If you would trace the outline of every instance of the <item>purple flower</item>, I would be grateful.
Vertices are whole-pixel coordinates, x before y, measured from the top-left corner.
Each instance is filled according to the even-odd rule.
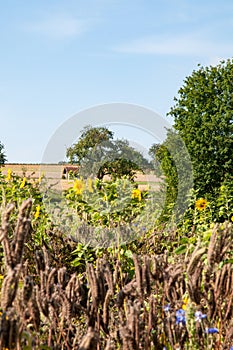
[[[230,350],[233,350],[233,346],[232,347],[231,345]]]
[[[206,333],[211,334],[218,333],[219,332],[217,328],[207,328],[206,331]]]
[[[182,309],[180,309],[176,311],[176,324],[180,324],[184,326],[185,326],[186,322],[185,315],[185,311]]]
[[[204,315],[201,311],[196,311],[195,314],[195,319],[196,323],[197,321],[201,322],[202,320],[203,319],[207,317],[205,313]]]

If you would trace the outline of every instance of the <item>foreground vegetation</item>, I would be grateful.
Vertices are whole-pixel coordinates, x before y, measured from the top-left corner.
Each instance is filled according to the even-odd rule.
[[[233,272],[232,268],[233,232],[232,217],[221,223],[213,223],[210,216],[212,204],[203,199],[195,200],[189,211],[195,213],[192,220],[185,218],[182,225],[156,223],[154,227],[142,229],[136,240],[131,240],[106,247],[99,245],[92,246],[77,241],[77,237],[67,235],[59,229],[63,226],[55,225],[46,210],[39,189],[40,180],[32,180],[16,176],[9,171],[7,176],[1,176],[2,219],[1,224],[2,259],[1,270],[1,323],[0,348],[5,349],[179,349],[230,349],[233,343]],[[141,216],[148,197],[132,188],[131,199],[127,218],[120,217],[120,222],[125,221],[122,230],[127,226],[127,222]],[[85,188],[80,186],[81,180],[65,194],[72,203],[77,203],[85,193]],[[96,226],[108,227],[117,227],[116,211],[111,221],[96,221]],[[224,213],[228,212],[230,198],[225,197]],[[85,213],[77,211],[77,220]],[[222,201],[219,209],[224,210]],[[91,223],[94,227],[93,215]],[[136,210],[138,205],[141,213]]]

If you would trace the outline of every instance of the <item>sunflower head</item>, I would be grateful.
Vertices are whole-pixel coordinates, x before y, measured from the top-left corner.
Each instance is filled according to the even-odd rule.
[[[41,210],[41,206],[38,204],[36,207],[36,211],[34,215],[34,218],[37,219],[39,218]]]
[[[138,199],[136,200],[141,201],[142,197],[141,191],[138,189],[133,189],[132,194],[132,198],[134,199]]]
[[[6,180],[9,181],[11,180],[12,176],[12,170],[9,168],[7,172],[7,175]]]
[[[74,183],[74,184],[73,188],[76,193],[76,194],[81,195],[85,188],[85,184],[83,180],[81,179],[77,179]]]
[[[26,177],[24,177],[20,185],[20,189],[24,188],[26,183]]]
[[[208,203],[206,199],[202,198],[198,199],[195,203],[195,207],[199,210],[200,210],[200,211],[205,209]]]

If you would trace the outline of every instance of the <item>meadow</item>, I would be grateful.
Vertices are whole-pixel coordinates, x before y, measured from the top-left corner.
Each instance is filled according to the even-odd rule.
[[[140,189],[125,178],[109,182],[92,179],[75,179],[72,186],[58,195],[47,188],[43,177],[31,177],[27,174],[17,175],[10,168],[0,174],[1,248],[0,289],[1,295],[0,348],[23,350],[29,349],[130,350],[210,349],[229,350],[233,348],[233,221],[231,186],[222,186],[219,195],[213,200],[198,197],[194,191],[191,195],[188,208],[178,221],[171,215],[168,221],[161,220],[161,208],[164,198],[162,192],[149,191],[146,187]]]

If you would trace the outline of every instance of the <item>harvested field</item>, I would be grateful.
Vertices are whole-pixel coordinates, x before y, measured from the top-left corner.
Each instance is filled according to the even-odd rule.
[[[14,174],[20,176],[26,176],[27,178],[38,179],[43,173],[50,184],[55,184],[54,188],[58,190],[65,190],[73,186],[74,181],[62,178],[64,169],[66,165],[56,164],[22,164],[6,163],[2,169],[2,174],[7,175],[8,169],[11,169]],[[158,190],[161,179],[159,179],[153,174],[142,174],[138,173],[134,181],[137,182],[141,190],[147,190],[149,186],[150,190]]]

